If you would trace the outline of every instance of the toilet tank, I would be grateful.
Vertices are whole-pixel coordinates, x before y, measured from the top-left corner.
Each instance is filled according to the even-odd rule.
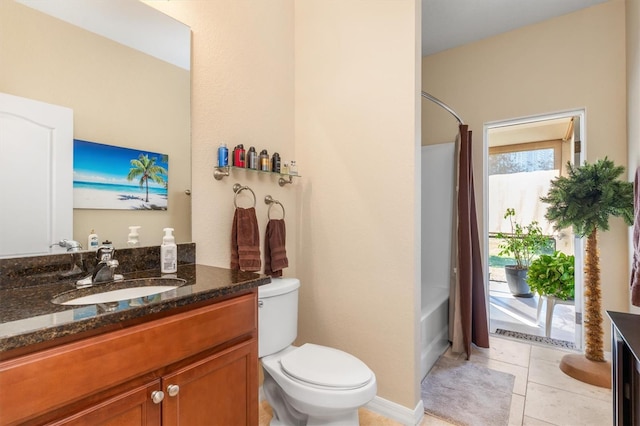
[[[300,281],[294,278],[272,278],[272,282],[258,287],[258,329],[259,357],[270,355],[280,351],[291,345],[297,336],[298,304],[298,292]]]

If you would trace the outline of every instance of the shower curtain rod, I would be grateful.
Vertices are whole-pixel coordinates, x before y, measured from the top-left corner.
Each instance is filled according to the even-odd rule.
[[[424,91],[421,92],[422,97],[423,97],[435,103],[443,108],[447,111],[454,116],[461,125],[465,123],[464,122],[460,116],[451,108],[443,102],[439,100],[439,99]]]

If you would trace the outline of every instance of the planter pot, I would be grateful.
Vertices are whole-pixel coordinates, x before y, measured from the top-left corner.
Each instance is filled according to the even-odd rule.
[[[518,269],[513,265],[509,265],[505,267],[506,278],[509,288],[510,292],[517,297],[533,297],[529,287],[526,281],[528,269]]]

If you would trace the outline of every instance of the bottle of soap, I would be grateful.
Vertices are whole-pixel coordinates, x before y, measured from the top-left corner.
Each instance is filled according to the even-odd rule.
[[[87,249],[89,250],[96,251],[98,248],[100,244],[99,243],[99,238],[97,234],[95,234],[95,232],[92,228],[91,232],[88,237],[87,244]]]
[[[281,171],[281,160],[279,154],[280,153],[275,152],[272,157],[271,164],[271,171],[275,173],[280,173]]]
[[[293,176],[297,176],[298,175],[298,171],[296,162],[295,160],[291,160],[290,162],[289,169],[289,174]]]
[[[129,226],[129,232],[128,236],[127,245],[130,247],[139,247],[140,243],[139,242],[139,237],[138,230],[142,227],[140,226]]]
[[[165,235],[164,235],[161,247],[161,257],[160,255],[161,271],[163,273],[173,273],[177,272],[177,246],[175,243],[175,239],[173,235],[173,228],[164,228]]]
[[[218,167],[227,167],[228,165],[228,149],[226,143],[221,143],[218,149]]]

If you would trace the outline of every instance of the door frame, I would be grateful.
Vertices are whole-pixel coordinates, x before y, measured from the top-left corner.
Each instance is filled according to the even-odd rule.
[[[574,134],[580,134],[580,148],[579,158],[574,160],[574,164],[582,164],[586,158],[587,141],[586,126],[586,110],[582,108],[510,119],[488,122],[483,125],[483,162],[482,166],[483,178],[483,195],[482,200],[483,222],[483,246],[484,254],[483,262],[487,321],[490,321],[489,286],[489,264],[488,213],[489,206],[488,197],[488,159],[489,155],[488,136],[489,130],[502,127],[518,125],[561,118],[578,117],[578,122],[577,130],[574,126]],[[575,255],[575,316],[575,333],[574,344],[576,349],[582,350],[584,339],[582,322],[584,297],[584,243],[583,238],[574,237]]]

